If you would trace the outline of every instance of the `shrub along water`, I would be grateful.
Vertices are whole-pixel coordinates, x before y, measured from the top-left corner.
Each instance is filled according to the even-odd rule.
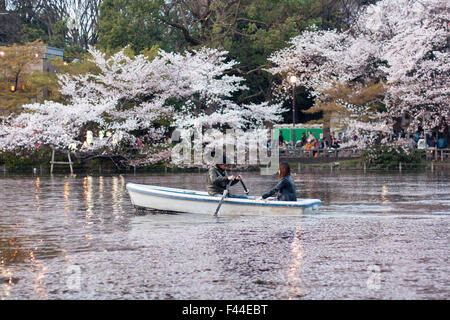
[[[368,149],[362,153],[361,157],[362,161],[366,162],[370,167],[379,168],[398,168],[400,162],[406,168],[419,168],[424,166],[425,150],[412,149],[396,146],[377,145]]]
[[[50,162],[51,156],[51,148],[39,148],[39,149],[31,151],[4,152],[0,152],[0,165],[3,165],[9,171],[25,171],[37,166],[43,165]]]

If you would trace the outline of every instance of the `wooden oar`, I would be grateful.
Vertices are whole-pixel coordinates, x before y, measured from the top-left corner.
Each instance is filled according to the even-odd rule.
[[[222,204],[224,200],[228,194],[229,193],[229,189],[233,180],[230,180],[227,185],[225,191],[224,189],[223,195],[216,210],[214,214],[215,217],[217,217],[217,215]]]

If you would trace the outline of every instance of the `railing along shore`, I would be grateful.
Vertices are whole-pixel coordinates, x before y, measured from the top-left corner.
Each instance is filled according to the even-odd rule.
[[[352,148],[342,148],[310,149],[287,147],[289,148],[280,148],[279,153],[280,158],[283,159],[294,162],[304,161],[309,162],[319,162],[329,160],[348,160],[360,158],[363,150],[358,149],[354,147]],[[424,159],[444,162],[450,159],[450,151],[449,147],[444,149],[425,149]]]
[[[361,150],[354,148],[342,148],[312,149],[296,148],[290,147],[292,148],[280,148],[279,153],[280,158],[283,159],[294,162],[304,160],[310,162],[319,162],[325,160],[339,160],[358,159],[361,155]]]

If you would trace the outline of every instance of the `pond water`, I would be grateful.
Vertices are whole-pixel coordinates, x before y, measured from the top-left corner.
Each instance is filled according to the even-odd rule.
[[[373,173],[334,171],[298,172],[294,177],[299,197],[321,199],[323,203],[318,212],[297,217],[255,216],[220,217],[216,220],[212,215],[147,213],[137,214],[130,201],[125,185],[130,182],[203,190],[207,179],[203,173],[151,174],[100,176],[18,176],[8,175],[0,176],[0,299],[450,299],[449,233],[450,229],[450,172],[385,172]],[[262,176],[257,173],[244,173],[244,178],[251,195],[260,195],[277,182],[276,176]],[[239,184],[233,187],[235,193],[242,192]]]

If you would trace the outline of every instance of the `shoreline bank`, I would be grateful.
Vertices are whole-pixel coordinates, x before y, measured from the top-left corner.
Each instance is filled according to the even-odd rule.
[[[380,167],[365,165],[360,159],[351,160],[328,162],[304,164],[305,163],[289,163],[293,173],[301,173],[311,171],[315,172],[336,171],[388,172],[410,172],[415,171],[419,172],[432,171],[450,171],[450,162],[423,161],[422,163],[415,163],[411,164],[405,163],[401,163],[394,167]],[[192,167],[186,168],[160,164],[143,167],[126,166],[123,170],[118,170],[113,164],[103,163],[86,164],[82,165],[74,162],[74,174],[140,174],[147,173],[151,174],[172,173],[202,173],[208,170],[206,167]],[[30,165],[18,168],[9,169],[5,164],[0,165],[0,174],[25,174],[50,175],[50,164]],[[252,172],[261,170],[259,166],[241,167],[232,167],[228,170],[231,172]],[[70,174],[69,166],[62,166],[55,166],[54,171],[55,174]]]

